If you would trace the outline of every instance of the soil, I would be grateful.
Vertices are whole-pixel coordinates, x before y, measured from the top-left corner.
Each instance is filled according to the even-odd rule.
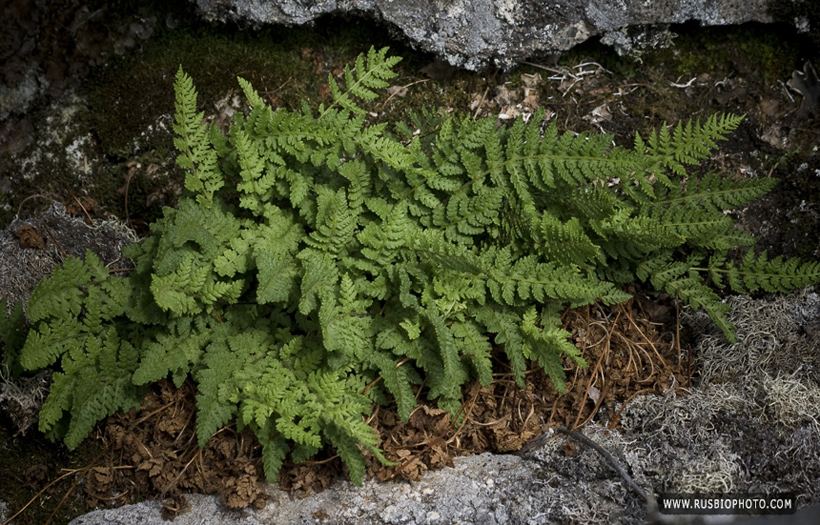
[[[470,73],[452,68],[391,38],[389,31],[354,19],[326,19],[309,28],[251,29],[208,25],[198,20],[187,3],[172,4],[62,0],[48,3],[13,0],[4,8],[0,120],[0,227],[56,201],[86,221],[117,217],[141,234],[181,194],[183,175],[175,165],[170,132],[173,75],[181,63],[195,81],[204,113],[224,126],[243,107],[235,77],[246,77],[274,107],[296,107],[304,101],[315,107],[330,99],[327,75],[336,75],[363,50],[390,45],[392,53],[405,57],[388,95],[376,100],[370,119],[394,122],[423,107],[506,120],[544,108],[561,130],[607,132],[621,146],[661,125],[728,112],[747,115],[741,126],[704,168],[735,176],[779,178],[775,191],[734,214],[769,253],[820,259],[820,128],[817,124],[820,88],[815,71],[818,45],[788,25],[749,25],[708,29],[690,25],[634,30],[636,45],[623,56],[594,40],[556,57],[535,57],[513,70]],[[597,305],[564,313],[564,324],[589,365],[585,370],[567,365],[568,393],[559,396],[541,371],[529,370],[526,389],[517,389],[510,374],[498,373],[490,387],[466,386],[461,426],[455,427],[444,412],[423,402],[404,423],[391,406],[375,407],[369,422],[379,431],[386,457],[399,465],[388,468],[371,460],[368,474],[383,479],[415,479],[465,453],[517,451],[551,425],[577,428],[592,420],[618,422],[618,407],[640,393],[684,389],[697,379],[697,356],[688,351],[693,336],[679,333],[679,305],[670,297],[648,297],[634,289],[635,301],[609,308]],[[24,438],[10,417],[0,414],[0,497],[14,513],[24,508],[14,523],[65,523],[87,509],[160,497],[169,518],[184,510],[183,492],[218,493],[231,508],[265,504],[259,446],[252,436],[228,425],[200,450],[194,440],[194,386],[159,383],[147,394],[141,409],[109,418],[72,454],[32,430]],[[280,485],[303,493],[325,489],[345,471],[332,449],[303,464],[284,467]],[[48,242],[34,232],[17,230],[20,241],[33,250]],[[504,351],[497,351],[498,370],[504,370]]]

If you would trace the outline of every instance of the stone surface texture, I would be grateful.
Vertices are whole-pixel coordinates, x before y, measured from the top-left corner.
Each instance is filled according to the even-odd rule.
[[[416,47],[435,54],[452,65],[478,71],[491,64],[507,68],[534,55],[566,50],[596,35],[607,34],[632,26],[663,25],[697,21],[704,25],[739,24],[752,21],[771,22],[770,8],[774,3],[787,0],[193,0],[207,20],[236,21],[255,25],[272,24],[300,25],[311,22],[324,15],[362,15],[389,25]]]

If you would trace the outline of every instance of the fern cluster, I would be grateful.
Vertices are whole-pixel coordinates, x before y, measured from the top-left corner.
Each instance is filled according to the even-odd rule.
[[[634,149],[613,147],[610,135],[561,133],[539,113],[505,128],[492,119],[474,119],[424,112],[394,126],[368,124],[362,105],[388,84],[398,59],[373,49],[345,71],[344,89],[329,78],[333,102],[329,107],[272,110],[246,80],[239,79],[251,111],[237,116],[228,134],[203,122],[192,81],[180,68],[176,78],[175,143],[188,192],[151,227],[151,236],[123,251],[137,266],[128,276],[112,276],[94,255],[70,260],[37,288],[27,308],[32,328],[19,359],[28,370],[60,364],[39,427],[74,448],[102,417],[138,404],[147,385],[170,376],[178,386],[190,376],[198,385],[197,433],[200,445],[231,419],[255,432],[263,446],[266,474],[273,480],[287,455],[299,463],[330,443],[358,482],[364,473],[363,448],[383,460],[374,430],[363,422],[373,403],[395,400],[400,416],[408,418],[419,390],[455,415],[460,407],[463,385],[473,377],[486,386],[493,379],[492,348],[501,346],[521,387],[528,360],[539,363],[558,390],[564,390],[564,360],[585,363],[559,322],[562,309],[599,301],[612,305],[628,299],[624,285],[639,280],[706,310],[730,339],[735,331],[725,318],[726,306],[708,283],[737,290],[784,290],[820,281],[820,264],[771,259],[750,250],[739,266],[726,257],[728,250],[755,242],[724,213],[771,190],[774,178],[733,179],[711,174],[699,178],[687,175],[742,119],[729,114],[636,138]]]

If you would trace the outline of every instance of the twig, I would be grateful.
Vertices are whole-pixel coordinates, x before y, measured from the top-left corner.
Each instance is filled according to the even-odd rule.
[[[380,376],[367,385],[362,394],[367,394],[370,388],[374,386],[380,382],[384,377]],[[395,367],[397,369],[411,359],[407,357],[396,364]]]
[[[630,311],[626,310],[623,305],[620,305],[621,308],[627,316],[629,320],[632,325],[638,332],[647,342],[653,350],[655,354],[660,360],[663,365],[667,367],[667,364],[663,357],[659,353],[655,346],[652,342],[646,335],[642,329],[637,325],[632,316],[631,311],[631,304],[630,307]]]
[[[602,66],[598,63],[593,61],[587,61],[572,67],[573,69],[577,69],[592,65],[596,66],[598,69],[595,71],[581,71],[578,73],[579,75],[592,74],[596,74],[600,71],[604,71],[606,73],[611,74],[613,73]]]
[[[133,423],[132,424],[132,428],[148,419],[156,414],[169,407],[175,403],[175,401],[172,401],[158,408],[146,415],[142,417]]]
[[[19,515],[47,490],[52,486],[63,479],[75,473],[76,472],[72,471],[64,474],[60,476],[48,484],[17,512],[1,524],[0,525],[7,525],[11,523],[13,519]]]
[[[187,463],[183,468],[177,475],[173,481],[164,488],[159,497],[160,500],[164,500],[167,493],[178,485],[179,481],[183,475],[187,470],[192,463],[201,455],[202,449],[198,448],[195,454]]]
[[[49,200],[53,203],[58,203],[59,201],[45,195],[38,194],[34,194],[27,197],[20,202],[17,212],[16,217],[19,218],[20,212],[24,203],[31,199],[36,198],[41,198]]]
[[[590,390],[593,385],[595,377],[601,366],[601,363],[610,350],[610,342],[620,316],[620,312],[618,312],[615,319],[612,324],[612,328],[608,332],[606,344],[591,374],[579,411],[573,424],[573,428],[579,428],[579,422],[582,416],[585,402],[589,395]],[[590,418],[593,416],[598,409],[603,398],[603,393],[597,403]],[[606,390],[608,384],[604,383],[604,390]],[[589,421],[588,417],[584,424]]]
[[[657,515],[657,505],[654,496],[646,492],[638,485],[634,481],[625,470],[606,449],[591,439],[579,432],[573,431],[563,427],[557,427],[555,430],[560,433],[564,434],[592,448],[607,460],[608,463],[618,472],[629,488],[645,500],[647,507],[647,514],[652,522]]]
[[[671,87],[682,88],[686,88],[691,87],[697,78],[698,77],[692,77],[688,82],[684,84],[676,82],[670,82]]]
[[[19,515],[24,511],[46,491],[58,482],[73,474],[82,473],[79,481],[75,482],[57,506],[49,519],[49,522],[62,505],[68,495],[77,485],[91,468],[93,467],[103,454],[101,451],[86,467],[79,469],[62,469],[66,472],[48,484],[24,505],[20,510],[3,522],[0,525],[8,525]]]
[[[790,100],[793,104],[795,101],[789,90],[786,86],[782,81],[778,79],[778,83],[780,84],[784,91],[786,95]]]
[[[681,359],[680,332],[680,316],[679,299],[676,291],[675,301],[676,317],[675,325],[676,331],[676,336],[675,338],[676,342],[676,346],[678,357],[678,364],[679,368],[682,364]]]
[[[87,468],[81,474],[64,494],[59,502],[50,515],[46,522],[46,525],[50,525],[55,516],[59,510],[63,505],[69,496],[85,477],[88,472]]]
[[[489,90],[489,86],[487,86],[477,106],[475,114],[473,116],[473,120],[475,120],[478,116],[481,110],[481,106],[483,103]]]
[[[526,65],[540,69],[557,74],[563,75],[574,76],[570,71],[565,68],[554,68],[534,63],[523,61],[522,64]]]
[[[68,256],[68,255],[61,245],[54,236],[44,221],[42,225],[47,234],[51,239],[59,250],[62,255],[64,261]]]
[[[428,82],[431,79],[422,79],[417,81],[416,81],[406,85],[400,87],[400,89],[406,89],[416,84]],[[392,93],[381,105],[381,108],[384,109],[386,105],[390,100],[396,96],[396,93]]]
[[[73,192],[69,188],[68,191],[71,196],[77,203],[81,208],[85,214],[88,220],[90,225],[94,225],[94,221],[85,207],[82,203]]]
[[[338,454],[337,454],[322,460],[315,461],[317,460],[308,460],[303,463],[305,465],[314,466],[326,464],[338,458]]]
[[[601,405],[605,399],[609,387],[609,383],[605,383],[601,391],[598,399],[591,413],[581,424],[576,426],[578,428],[582,427],[589,423],[598,411]],[[582,414],[579,412],[579,416]],[[592,386],[590,383],[590,387]]]

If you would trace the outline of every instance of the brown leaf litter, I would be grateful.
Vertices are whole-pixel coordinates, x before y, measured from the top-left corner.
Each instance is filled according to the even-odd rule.
[[[542,370],[532,367],[526,372],[526,388],[518,389],[501,348],[494,352],[496,374],[492,383],[484,388],[475,381],[464,387],[464,404],[455,424],[448,413],[421,399],[424,391],[416,391],[421,401],[405,423],[398,417],[395,406],[376,406],[367,422],[378,431],[385,456],[398,465],[388,468],[369,456],[367,474],[381,480],[400,479],[417,480],[429,470],[453,465],[453,457],[484,452],[513,453],[551,427],[579,428],[594,419],[615,426],[624,404],[639,393],[678,390],[691,381],[691,366],[682,360],[675,320],[676,304],[671,298],[663,297],[654,301],[642,298],[612,307],[594,305],[564,312],[563,322],[589,366],[581,369],[566,360],[567,392],[559,395]],[[163,516],[171,518],[187,509],[183,493],[219,494],[229,508],[264,507],[265,497],[260,445],[249,431],[237,432],[233,423],[216,433],[202,450],[197,446],[195,426],[195,386],[187,381],[179,390],[169,381],[161,381],[147,394],[141,409],[113,416],[99,425],[94,437],[104,443],[107,452],[87,471],[84,489],[88,506],[124,505],[148,498],[163,499]],[[347,470],[330,447],[301,465],[286,462],[279,476],[280,486],[303,495],[328,488]]]

